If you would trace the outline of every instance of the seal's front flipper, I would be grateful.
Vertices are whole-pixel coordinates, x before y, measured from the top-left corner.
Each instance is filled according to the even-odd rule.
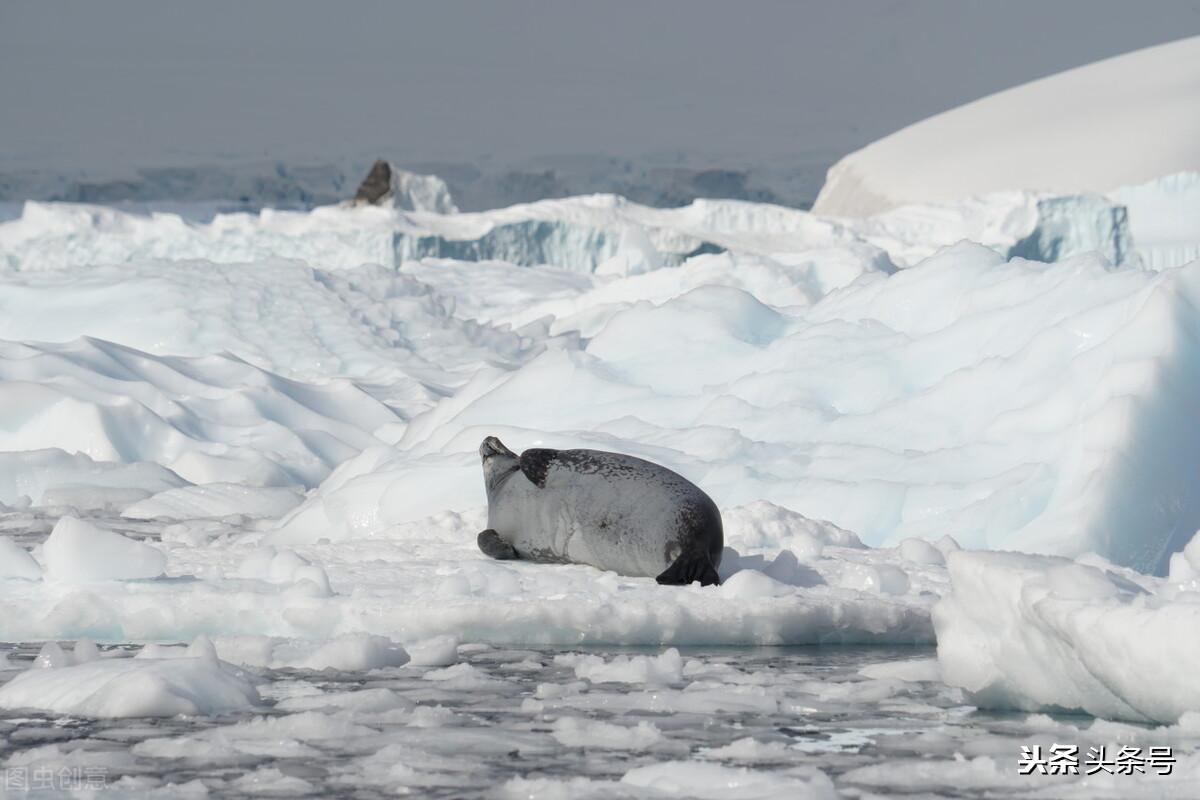
[[[657,583],[664,585],[687,585],[699,580],[702,586],[718,585],[722,582],[707,553],[683,553],[668,568],[656,578]]]
[[[494,529],[486,529],[477,536],[477,543],[480,549],[485,555],[498,560],[511,560],[519,558],[518,554],[511,544],[502,539]]]

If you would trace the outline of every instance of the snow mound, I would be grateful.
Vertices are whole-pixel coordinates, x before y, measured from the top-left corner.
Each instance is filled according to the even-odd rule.
[[[165,717],[180,715],[209,715],[249,709],[261,703],[257,691],[245,677],[228,665],[205,656],[163,659],[107,658],[67,666],[29,670],[19,674],[0,688],[0,708],[37,710],[57,714],[104,718]]]
[[[948,562],[952,588],[933,610],[942,679],[967,691],[972,703],[989,708],[1080,712],[1117,719],[1174,723],[1186,713],[1200,711],[1200,690],[1193,677],[1200,668],[1200,642],[1191,634],[1200,624],[1200,582],[1192,568],[1200,543],[1194,543],[1190,553],[1177,559],[1170,579],[1155,579],[1115,567],[1092,556],[1077,561],[1012,553],[952,553]]]
[[[111,266],[68,266],[50,256],[54,270],[0,274],[0,339],[64,343],[88,336],[158,356],[234,356],[270,373],[306,383],[326,383],[335,378],[348,378],[367,386],[391,407],[410,415],[426,409],[485,364],[520,363],[532,344],[517,334],[453,315],[455,299],[441,296],[426,283],[377,265],[334,272],[272,257],[258,263],[224,263],[185,260],[176,252],[172,260],[150,260]],[[340,251],[308,253],[314,263],[325,264]],[[82,261],[97,257],[85,252]],[[240,377],[232,366],[230,378]]]
[[[832,167],[812,210],[823,215],[865,216],[908,204],[946,204],[977,195],[1015,189],[1036,190],[1061,194],[1100,193],[1173,173],[1200,170],[1200,116],[1194,113],[1200,91],[1200,37],[1192,37],[1107,59],[1009,89],[921,121],[847,156]]]
[[[254,485],[313,485],[325,477],[334,466],[377,441],[371,432],[398,419],[394,413],[354,384],[343,380],[313,385],[287,380],[229,356],[190,358],[158,356],[98,340],[85,339],[61,345],[0,342],[0,405],[5,408],[5,425],[0,430],[0,449],[13,451],[55,448],[85,455],[97,461],[157,463],[191,482],[236,481]],[[26,457],[42,463],[47,455],[34,453]],[[162,483],[160,475],[148,475],[151,481]]]
[[[46,580],[73,583],[115,580],[137,580],[158,578],[165,573],[167,558],[161,550],[70,516],[64,516],[59,520],[43,547]]]

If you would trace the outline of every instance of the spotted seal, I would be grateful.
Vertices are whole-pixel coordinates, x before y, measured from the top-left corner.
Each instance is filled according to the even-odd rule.
[[[723,546],[723,530],[718,507],[702,490],[678,474],[657,464],[624,454],[586,449],[566,450],[531,448],[518,455],[491,435],[482,442],[480,452],[488,501],[488,528],[478,535],[479,549],[492,558],[554,563],[580,563],[630,576],[656,577],[659,584],[683,585],[698,581],[703,585],[719,584],[718,572]]]

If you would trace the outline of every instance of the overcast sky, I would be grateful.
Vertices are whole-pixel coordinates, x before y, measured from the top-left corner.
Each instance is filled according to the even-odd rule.
[[[0,164],[100,166],[254,158],[337,158],[383,148],[411,159],[504,160],[540,155],[677,153],[701,157],[786,158],[809,151],[846,152],[913,121],[988,93],[1089,61],[1200,32],[1200,0],[1052,0],[961,2],[957,0],[778,2],[526,2],[266,2],[0,2]]]

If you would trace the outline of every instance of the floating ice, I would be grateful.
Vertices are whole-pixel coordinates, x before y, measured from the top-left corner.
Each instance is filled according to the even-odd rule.
[[[403,649],[384,637],[365,634],[352,634],[337,638],[320,647],[310,655],[294,665],[302,668],[319,670],[330,669],[345,671],[350,670],[360,671],[387,667],[402,666],[410,661],[408,653]]]
[[[627,726],[574,717],[561,717],[554,723],[552,735],[559,743],[567,747],[594,748],[622,750],[646,750],[661,740],[662,736],[661,731],[650,722],[642,721],[633,726]]]
[[[822,773],[810,771],[804,778],[784,772],[769,772],[691,761],[675,761],[634,768],[621,779],[623,783],[654,790],[665,797],[711,798],[715,800],[770,800],[784,796],[804,800],[832,800],[838,795],[831,780]]]
[[[63,666],[53,665],[20,673],[0,689],[0,709],[34,709],[53,713],[95,717],[131,717],[209,714],[248,709],[260,702],[254,686],[234,668],[205,656],[162,659],[104,658]]]
[[[410,657],[409,663],[414,666],[446,667],[456,663],[458,658],[457,649],[460,643],[458,637],[454,635],[447,634],[407,644],[405,647]]]
[[[678,684],[682,681],[683,661],[678,649],[671,648],[656,656],[619,656],[607,661],[601,656],[573,654],[555,657],[555,663],[573,668],[576,677],[593,682],[611,682],[662,685]]]

